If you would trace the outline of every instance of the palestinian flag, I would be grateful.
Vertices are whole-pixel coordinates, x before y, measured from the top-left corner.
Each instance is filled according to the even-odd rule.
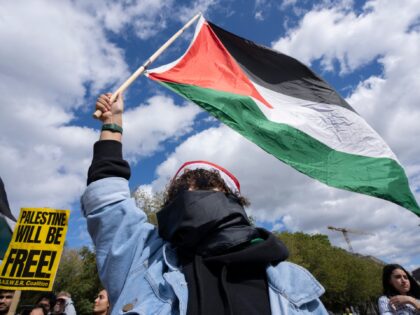
[[[8,248],[8,246],[12,238],[12,231],[7,221],[4,216],[0,213],[0,260],[2,260]]]
[[[11,212],[8,201],[3,182],[0,177],[0,260],[3,259],[6,252],[9,244],[12,238],[12,230],[6,218],[6,217],[11,220],[16,221],[16,220]]]
[[[303,173],[328,185],[385,199],[408,209],[420,216],[420,209],[410,189],[404,170],[393,153],[384,141],[346,101],[331,87],[307,67],[295,59],[232,34],[201,18],[198,23],[193,40],[185,54],[179,59],[169,64],[148,71],[147,76],[195,103],[257,145],[272,155]]]

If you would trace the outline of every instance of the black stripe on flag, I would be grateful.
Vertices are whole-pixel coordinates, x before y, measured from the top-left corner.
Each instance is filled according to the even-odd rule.
[[[354,110],[341,96],[322,79],[315,74],[312,70],[297,60],[291,57],[255,43],[249,40],[240,37],[225,30],[210,22],[208,22],[210,26],[224,46],[247,74],[252,81],[264,87],[276,92],[293,97],[313,102],[340,105],[354,112]]]
[[[12,220],[15,221],[16,221],[16,219],[13,215],[10,209],[7,197],[2,179],[0,177],[0,213]]]

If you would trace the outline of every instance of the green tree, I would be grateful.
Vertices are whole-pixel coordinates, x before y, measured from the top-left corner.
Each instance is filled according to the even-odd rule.
[[[150,223],[157,225],[157,220],[156,213],[162,208],[164,201],[164,197],[165,193],[161,192],[151,193],[139,187],[132,195],[135,200],[137,207],[143,210],[146,214]]]
[[[96,264],[96,254],[87,247],[83,247],[79,249],[65,249],[63,253],[62,257],[54,285],[54,292],[64,291],[68,291],[72,296],[78,315],[91,315],[92,313],[94,298],[101,288],[101,284],[98,276]]]
[[[367,313],[372,301],[374,304],[381,293],[381,278],[382,266],[368,258],[349,253],[342,249],[331,245],[326,235],[310,235],[299,232],[295,233],[285,232],[277,235],[286,245],[290,252],[289,260],[302,266],[308,269],[326,289],[326,293],[321,298],[325,306],[330,310],[337,312],[342,312],[344,308],[349,306],[358,307],[362,313]]]

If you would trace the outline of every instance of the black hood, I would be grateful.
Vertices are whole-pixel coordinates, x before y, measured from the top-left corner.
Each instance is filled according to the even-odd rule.
[[[211,252],[224,250],[250,240],[254,237],[258,237],[258,232],[251,225],[245,211],[235,196],[226,194],[218,191],[186,191],[181,193],[167,206],[157,213],[159,233],[162,238],[170,242],[181,249],[206,254]]]

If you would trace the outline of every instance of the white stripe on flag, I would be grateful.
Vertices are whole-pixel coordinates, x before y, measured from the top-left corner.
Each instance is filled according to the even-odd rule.
[[[384,141],[367,123],[360,115],[347,109],[342,106],[319,103],[312,102],[292,97],[270,90],[252,82],[258,91],[273,107],[272,110],[254,98],[253,99],[267,118],[273,122],[286,124],[301,131],[323,143],[334,150],[346,153],[376,158],[381,157],[394,159],[398,162],[395,155]]]

